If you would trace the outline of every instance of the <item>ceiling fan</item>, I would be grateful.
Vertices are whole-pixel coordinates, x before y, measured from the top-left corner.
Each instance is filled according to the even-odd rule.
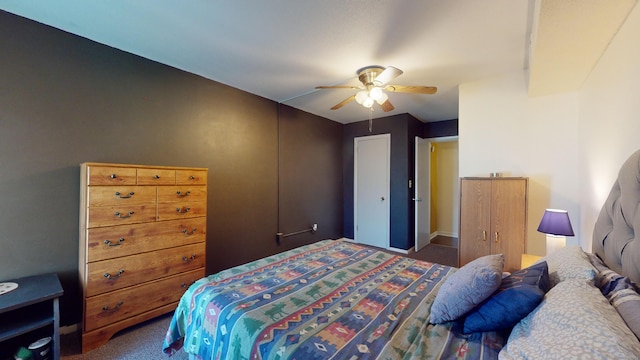
[[[371,108],[377,102],[385,113],[394,110],[394,106],[390,103],[388,96],[385,92],[393,92],[423,94],[433,94],[437,92],[437,87],[427,86],[416,86],[394,85],[387,84],[392,80],[401,75],[403,71],[392,66],[384,67],[376,65],[364,67],[356,71],[362,86],[317,86],[316,89],[327,89],[340,88],[361,89],[358,92],[332,107],[331,110],[337,110],[353,100],[367,108]]]

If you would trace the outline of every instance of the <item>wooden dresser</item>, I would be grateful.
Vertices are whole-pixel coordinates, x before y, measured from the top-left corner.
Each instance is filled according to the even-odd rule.
[[[83,294],[82,353],[105,344],[117,331],[174,310],[181,296],[189,285],[205,275],[206,222],[207,214],[207,168],[193,168],[97,163],[81,163],[79,269]]]

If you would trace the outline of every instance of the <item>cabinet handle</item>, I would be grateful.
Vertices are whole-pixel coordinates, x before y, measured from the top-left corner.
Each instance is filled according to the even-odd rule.
[[[186,191],[186,193],[181,193],[181,191],[177,191],[176,193],[178,196],[182,196],[182,197],[190,195],[190,191]]]
[[[190,207],[185,207],[183,208],[176,208],[176,211],[179,213],[186,213],[190,211]]]
[[[119,192],[115,192],[115,196],[116,196],[122,199],[129,198],[131,198],[134,194],[134,192],[130,192],[128,195],[124,195],[124,196]]]
[[[485,241],[486,241],[487,237],[487,233],[486,230],[483,230],[482,233],[482,240]]]
[[[120,278],[124,271],[122,268],[121,270],[119,270],[117,275],[112,275],[108,273],[104,273],[103,277],[104,276],[107,279],[111,280]]]
[[[196,256],[196,254],[194,254],[189,257],[189,258],[185,256],[182,257],[183,262],[188,263],[194,260],[195,260]]]
[[[196,230],[197,230],[196,228],[192,228],[190,233],[187,229],[183,229],[182,232],[186,235],[191,235],[195,234]]]
[[[498,243],[499,241],[499,234],[496,230],[495,235],[495,242]]]
[[[110,309],[108,305],[103,307],[102,309],[103,311],[108,313],[111,314],[119,310],[120,308],[123,304],[123,302],[118,302],[116,306],[112,309]]]
[[[120,238],[117,243],[113,243],[109,240],[104,240],[104,242],[108,247],[112,247],[121,245],[125,240],[124,238]]]
[[[134,211],[130,211],[126,214],[128,215],[123,215],[119,212],[115,212],[114,215],[119,218],[127,218],[131,217],[134,213]]]

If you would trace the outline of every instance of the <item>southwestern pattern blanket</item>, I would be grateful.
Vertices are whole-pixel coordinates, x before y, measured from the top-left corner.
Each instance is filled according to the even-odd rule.
[[[325,240],[223,271],[197,281],[184,294],[170,324],[163,347],[164,353],[171,354],[181,348],[197,359],[423,359],[453,358],[458,359],[496,358],[506,339],[502,333],[491,332],[463,335],[456,324],[433,325],[428,322],[431,306],[440,285],[456,268],[407,258],[342,241]]]

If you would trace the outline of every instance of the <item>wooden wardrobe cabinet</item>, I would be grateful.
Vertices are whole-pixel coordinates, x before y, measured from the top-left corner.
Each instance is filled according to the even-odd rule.
[[[527,221],[527,202],[528,178],[499,177],[495,178],[462,178],[460,189],[459,267],[477,258],[485,255],[503,253],[505,262],[504,270],[511,272],[520,269],[521,256],[525,249]]]
[[[83,298],[82,339],[82,353],[103,345],[118,331],[160,315],[175,310],[180,298],[189,285],[205,275],[206,224],[207,214],[207,169],[96,163],[81,163],[79,269]]]

